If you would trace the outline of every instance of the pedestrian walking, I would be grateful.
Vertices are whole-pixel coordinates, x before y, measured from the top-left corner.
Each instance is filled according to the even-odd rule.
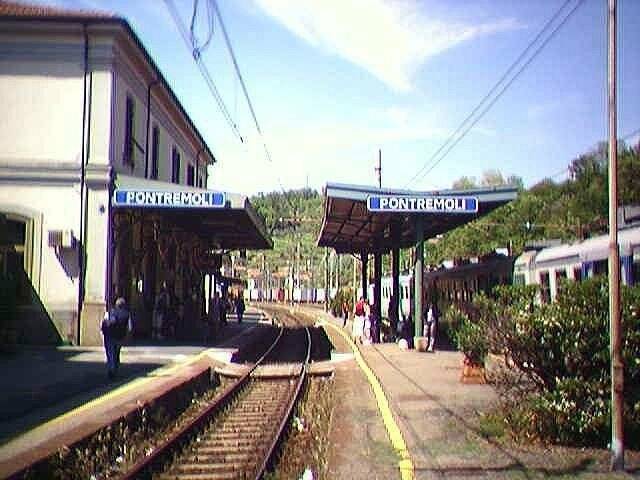
[[[164,339],[164,331],[168,318],[171,305],[171,297],[169,294],[166,283],[163,283],[161,289],[156,298],[154,306],[152,325],[152,339]]]
[[[126,306],[125,298],[119,297],[115,302],[114,308],[109,311],[105,312],[104,318],[102,322],[101,329],[103,334],[109,379],[113,379],[116,375],[120,364],[120,352],[122,344],[127,336],[133,329],[133,324],[131,315]]]
[[[238,324],[242,322],[243,316],[245,309],[245,305],[243,297],[241,293],[239,293],[236,298],[235,303],[235,308],[238,320]]]

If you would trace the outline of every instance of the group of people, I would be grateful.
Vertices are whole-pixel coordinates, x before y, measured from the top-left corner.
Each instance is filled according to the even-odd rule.
[[[239,323],[243,321],[244,312],[246,308],[243,297],[240,293],[234,297],[223,297],[216,291],[210,301],[208,315],[203,318],[205,325],[204,339],[206,343],[215,337],[215,331],[218,326],[223,326],[228,324],[227,314],[234,309]]]
[[[120,365],[120,351],[122,346],[133,331],[134,326],[133,317],[123,297],[118,297],[112,307],[105,312],[101,325],[107,362],[108,378],[113,379],[116,375]],[[177,314],[177,302],[170,294],[166,284],[163,284],[156,298],[154,306],[152,321],[152,338],[160,340],[172,335],[175,331],[175,318]],[[246,306],[241,294],[233,298],[221,298],[217,291],[211,300],[206,326],[205,341],[212,339],[214,325],[227,325],[227,312],[234,310],[237,316],[238,322],[242,322]]]

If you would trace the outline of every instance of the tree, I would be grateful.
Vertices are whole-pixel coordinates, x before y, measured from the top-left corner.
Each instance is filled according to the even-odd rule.
[[[459,190],[467,190],[477,188],[477,185],[475,177],[462,176],[458,179],[454,181],[452,185],[452,189]]]
[[[502,174],[499,170],[494,169],[484,170],[480,184],[480,185],[484,187],[499,186],[506,185],[506,182]]]

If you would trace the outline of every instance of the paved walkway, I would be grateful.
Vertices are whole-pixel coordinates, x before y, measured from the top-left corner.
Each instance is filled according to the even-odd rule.
[[[336,409],[332,423],[329,478],[346,478],[360,480],[401,478],[400,469],[401,453],[393,428],[398,427],[413,468],[412,476],[405,471],[402,478],[462,480],[491,478],[496,479],[618,479],[636,478],[629,474],[612,475],[608,470],[608,451],[518,444],[507,439],[497,440],[486,434],[491,425],[482,424],[479,414],[491,411],[498,399],[494,389],[488,385],[461,384],[462,358],[461,353],[450,351],[423,353],[412,350],[401,350],[394,342],[356,347],[366,365],[362,367],[354,361],[342,362],[336,369]],[[326,329],[337,351],[343,352],[356,346],[344,339],[348,331],[342,328],[342,321],[316,310],[314,316],[336,327]],[[381,408],[376,391],[376,382],[381,388],[394,418],[390,421]],[[628,452],[627,465],[630,471],[638,472],[640,457],[636,452]],[[373,381],[367,381],[366,369],[372,371]]]

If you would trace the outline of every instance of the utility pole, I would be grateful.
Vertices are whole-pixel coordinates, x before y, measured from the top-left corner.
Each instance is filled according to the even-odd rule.
[[[611,366],[611,422],[612,426],[611,451],[611,470],[620,471],[624,469],[623,403],[623,365],[621,355],[621,324],[619,299],[620,271],[617,224],[617,141],[616,66],[616,0],[609,0],[608,5],[608,104],[609,136],[609,281],[610,350]]]
[[[377,168],[373,169],[375,170],[377,174],[378,184],[379,188],[381,188],[381,174],[382,170],[381,163],[381,149],[379,149],[378,164]]]

